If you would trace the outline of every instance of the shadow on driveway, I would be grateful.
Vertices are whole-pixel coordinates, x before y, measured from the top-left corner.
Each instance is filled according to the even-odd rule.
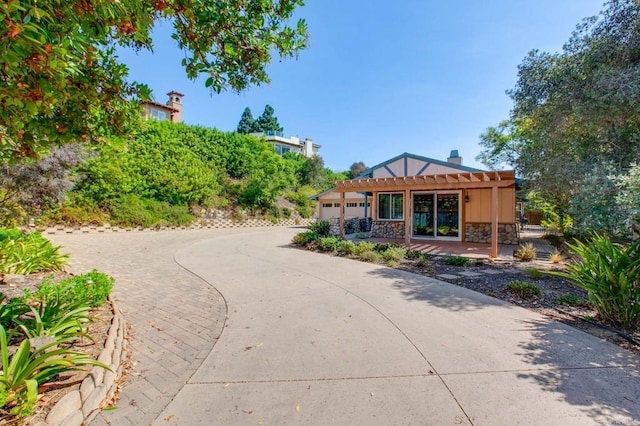
[[[581,407],[582,411],[595,420],[604,424],[628,424],[629,419],[624,419],[625,415],[635,419],[634,424],[640,424],[640,376],[638,356],[580,331],[554,321],[524,321],[531,330],[534,338],[520,345],[522,351],[518,354],[532,365],[543,369],[518,374],[518,378],[535,380],[542,390],[561,394],[566,402],[572,405]]]
[[[453,311],[467,311],[483,309],[492,306],[510,307],[511,306],[497,299],[451,284],[425,276],[405,271],[389,268],[382,268],[369,272],[371,275],[391,280],[393,287],[400,291],[408,300],[418,300],[440,308],[444,308]]]

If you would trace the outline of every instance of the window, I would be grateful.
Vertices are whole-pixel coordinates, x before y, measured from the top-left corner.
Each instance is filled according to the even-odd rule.
[[[274,145],[275,152],[279,155],[283,155],[288,152],[293,150],[291,148],[291,147],[276,143]]]
[[[334,207],[340,207],[340,203],[334,203]]]
[[[360,204],[359,202],[359,207],[364,207],[365,205],[364,201],[363,203],[362,201]],[[369,202],[365,203],[367,204],[367,207],[371,207],[371,203]]]
[[[151,109],[151,117],[157,120],[165,120],[167,119],[167,115],[165,111],[161,111],[156,109]]]
[[[403,213],[404,207],[404,193],[380,193],[378,196],[378,218],[382,220],[402,220],[404,217]]]
[[[358,203],[350,202],[351,203],[347,203],[346,206],[346,207],[350,208],[348,207],[358,207]]]
[[[323,203],[322,206],[324,208],[329,208],[333,207],[333,204],[331,203]]]

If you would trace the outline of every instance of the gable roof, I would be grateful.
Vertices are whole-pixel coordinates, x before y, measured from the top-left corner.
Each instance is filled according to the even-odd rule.
[[[416,160],[423,161],[425,165],[434,164],[460,170],[462,172],[484,172],[485,170],[464,166],[449,162],[435,159],[405,152],[405,153],[399,155],[374,166],[370,167],[362,172],[359,176],[355,177],[354,180],[359,179],[365,179],[371,176],[374,170],[382,168],[399,160],[412,158]],[[333,191],[337,187],[333,187],[309,198],[317,201],[321,196]]]
[[[372,174],[374,170],[382,168],[401,159],[409,159],[409,158],[425,162],[427,164],[434,164],[460,170],[466,172],[477,172],[486,171],[480,169],[468,167],[445,161],[435,159],[405,152],[406,153],[401,154],[386,161],[371,167],[365,170],[358,176],[355,179],[365,178]]]

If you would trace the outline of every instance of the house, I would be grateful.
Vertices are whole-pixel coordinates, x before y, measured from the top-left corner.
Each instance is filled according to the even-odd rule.
[[[153,101],[144,101],[141,103],[142,111],[142,115],[145,119],[168,120],[175,123],[179,123],[182,122],[182,99],[184,94],[174,91],[167,93],[169,98],[166,104]]]
[[[282,132],[270,131],[263,132],[251,133],[251,135],[259,137],[264,137],[266,141],[274,145],[276,153],[282,155],[287,152],[295,152],[309,158],[318,153],[321,146],[313,143],[312,139],[306,137],[304,141],[302,141],[297,137],[293,136],[286,138]]]
[[[408,246],[412,239],[425,239],[491,243],[491,257],[497,257],[498,244],[517,244],[516,199],[515,195],[516,187],[515,173],[511,171],[487,171],[464,166],[457,150],[453,150],[446,161],[405,153],[365,170],[360,176],[354,179],[336,182],[335,187],[314,197],[318,202],[318,218],[331,221],[334,233],[344,235],[350,222],[357,218],[364,218],[370,222],[371,237],[403,239]]]

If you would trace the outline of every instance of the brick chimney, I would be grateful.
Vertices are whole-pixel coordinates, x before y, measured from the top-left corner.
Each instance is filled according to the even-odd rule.
[[[182,122],[182,97],[185,95],[176,91],[172,91],[168,93],[169,99],[166,105],[175,110],[171,115],[171,122],[178,123]]]
[[[451,150],[450,156],[447,158],[447,162],[458,165],[462,165],[463,161],[462,157],[459,156],[458,150]]]

